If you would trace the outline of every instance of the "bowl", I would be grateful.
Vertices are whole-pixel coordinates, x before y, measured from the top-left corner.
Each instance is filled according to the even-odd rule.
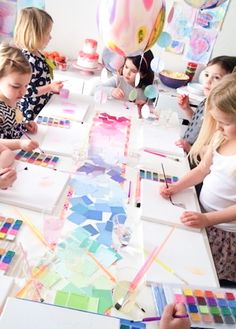
[[[190,93],[195,94],[201,96],[205,95],[204,94],[203,89],[203,85],[199,83],[188,83],[187,88],[187,89]]]
[[[159,77],[162,83],[167,86],[174,89],[178,88],[187,84],[189,80],[189,76],[184,73],[180,72],[173,71],[169,70],[164,70],[159,73]]]

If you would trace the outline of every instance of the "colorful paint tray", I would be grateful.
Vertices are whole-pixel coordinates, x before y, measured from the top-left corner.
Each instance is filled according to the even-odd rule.
[[[1,248],[0,246],[0,275],[3,274],[5,274],[8,270],[13,259],[15,255],[15,251],[11,250],[6,250],[5,248]]]
[[[139,169],[139,175],[140,179],[146,179],[161,182],[165,182],[165,179],[163,174],[162,173],[158,173],[150,170],[144,169]],[[167,183],[171,183],[170,184],[178,181],[178,177],[176,176],[172,176],[166,175],[166,177]]]
[[[61,118],[50,117],[44,116],[38,116],[37,119],[37,123],[40,124],[54,127],[65,128],[70,128],[71,124],[70,120]]]
[[[50,168],[54,169],[60,159],[58,156],[55,156],[32,151],[27,152],[22,150],[16,154],[15,159],[37,165],[39,165]]]
[[[236,324],[236,290],[219,288],[210,288],[191,286],[185,286],[165,284],[158,284],[156,285],[152,285],[152,289],[157,313],[161,316],[165,305],[171,303],[184,303],[191,322],[191,326],[198,328],[235,328]]]
[[[14,241],[22,225],[23,221],[18,219],[14,219],[9,217],[0,216],[0,240],[3,240]]]

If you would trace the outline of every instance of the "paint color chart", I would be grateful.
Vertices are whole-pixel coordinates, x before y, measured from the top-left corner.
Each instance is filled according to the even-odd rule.
[[[191,322],[192,326],[204,328],[235,328],[236,322],[236,290],[219,288],[218,289],[214,288],[210,289],[196,287],[159,284],[161,285],[153,285],[152,288],[154,299],[158,315],[162,314],[164,306],[169,303],[184,303]]]
[[[39,124],[51,126],[55,127],[64,128],[70,128],[71,123],[70,120],[66,119],[57,118],[44,116],[38,116],[37,119],[37,123]]]
[[[1,216],[0,217],[0,240],[4,240],[13,241],[15,240],[17,233],[18,235],[19,230],[22,225],[23,221],[18,219],[9,218]]]
[[[0,275],[3,274],[5,274],[8,270],[12,261],[14,256],[15,256],[15,251],[9,250],[4,249],[6,248],[1,248],[0,246]]]
[[[139,169],[139,175],[140,179],[146,179],[161,182],[165,182],[165,179],[163,174],[155,172],[148,170],[143,169]],[[179,178],[175,176],[166,175],[166,177],[167,183],[171,184],[172,183],[177,182]]]
[[[39,165],[44,167],[53,168],[53,170],[56,166],[60,158],[57,156],[50,155],[44,154],[38,152],[30,151],[29,152],[21,150],[20,152],[16,154],[15,159],[18,160],[30,163],[35,165]]]
[[[135,322],[128,320],[124,319],[120,319],[120,329],[144,329],[146,328],[146,324],[142,322]]]

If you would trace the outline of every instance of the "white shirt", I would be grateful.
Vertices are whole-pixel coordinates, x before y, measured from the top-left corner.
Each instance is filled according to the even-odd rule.
[[[236,155],[228,156],[222,155],[215,151],[214,150],[213,158],[213,162],[210,168],[210,174],[206,176],[203,182],[203,186],[200,195],[200,200],[201,204],[206,212],[216,211],[221,210],[228,207],[236,204]],[[235,221],[214,225],[223,230],[232,232],[236,232],[236,217]]]

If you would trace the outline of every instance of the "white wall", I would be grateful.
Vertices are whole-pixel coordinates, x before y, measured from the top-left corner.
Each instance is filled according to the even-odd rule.
[[[62,1],[54,0],[45,0],[46,9],[52,16],[54,20],[52,39],[48,47],[49,50],[58,50],[72,59],[76,58],[78,51],[82,49],[84,38],[95,38],[98,42],[98,52],[101,53],[104,46],[98,32],[96,21],[96,11],[98,0],[66,0]],[[217,39],[213,53],[213,57],[220,55],[229,55],[236,56],[236,46],[234,34],[236,30],[236,21],[235,17],[236,9],[236,0],[231,0],[226,15],[222,30],[221,30]],[[163,58],[168,69],[185,70],[186,62],[182,57],[182,55],[175,55],[167,52],[161,51],[161,57]],[[169,8],[174,0],[166,0],[167,12]],[[154,46],[153,50],[155,54],[158,48]]]

